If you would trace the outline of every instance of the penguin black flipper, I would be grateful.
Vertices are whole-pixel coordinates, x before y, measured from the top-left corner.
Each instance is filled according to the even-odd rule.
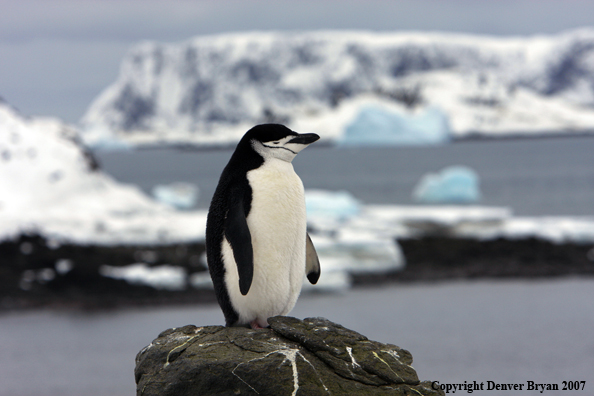
[[[306,234],[306,273],[307,277],[311,284],[316,284],[320,276],[320,265],[317,253],[309,235],[310,234]]]
[[[253,263],[253,250],[250,232],[245,214],[243,198],[231,201],[225,222],[225,237],[231,246],[239,277],[239,287],[242,295],[246,295],[251,287],[254,266]]]

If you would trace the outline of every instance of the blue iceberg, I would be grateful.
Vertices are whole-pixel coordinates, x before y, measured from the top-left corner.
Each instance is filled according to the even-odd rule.
[[[363,146],[411,145],[439,144],[448,142],[450,138],[450,129],[447,115],[438,108],[430,107],[418,114],[410,114],[400,113],[375,106],[366,106],[361,108],[354,120],[346,127],[345,132],[337,144],[342,147]]]
[[[176,182],[166,185],[157,185],[153,187],[152,192],[153,197],[158,201],[174,208],[181,209],[190,209],[194,207],[198,199],[199,190],[197,186],[191,183],[181,182]]]
[[[344,221],[354,216],[358,215],[361,210],[361,203],[347,191],[330,191],[313,189],[305,191],[306,210],[308,217],[319,218],[330,218],[339,221]]]
[[[413,194],[413,198],[417,201],[422,203],[443,204],[456,204],[473,203],[479,201],[481,196],[479,186],[479,177],[475,171],[465,166],[452,166],[444,169],[437,173],[432,173],[424,175],[414,189]]]

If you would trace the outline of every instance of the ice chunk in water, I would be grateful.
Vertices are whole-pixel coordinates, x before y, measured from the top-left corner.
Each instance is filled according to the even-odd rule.
[[[126,281],[131,284],[150,286],[157,289],[176,290],[183,290],[186,286],[186,272],[184,268],[176,266],[167,265],[163,265],[155,267],[149,267],[141,263],[127,265],[129,266],[118,267],[103,265],[99,268],[99,273],[103,276],[115,279],[121,279]]]
[[[199,192],[198,188],[195,184],[183,182],[177,182],[166,185],[157,185],[153,187],[152,192],[153,196],[159,201],[170,206],[180,209],[190,209],[195,206],[197,201]]]
[[[414,189],[413,194],[413,198],[417,201],[423,203],[441,204],[448,203],[473,203],[480,200],[479,177],[475,171],[465,166],[451,166],[444,169],[437,173],[431,173],[424,175]]]
[[[361,203],[347,191],[335,191],[315,190],[305,190],[306,209],[308,217],[316,217],[331,218],[337,220],[345,220],[354,216],[358,215],[361,209]]]

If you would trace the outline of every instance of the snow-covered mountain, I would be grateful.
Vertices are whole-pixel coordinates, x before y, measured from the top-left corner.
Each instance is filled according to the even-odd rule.
[[[95,99],[82,120],[85,140],[97,145],[115,137],[129,143],[184,142],[215,144],[236,141],[252,124],[271,121],[285,123],[296,129],[317,133],[328,139],[338,139],[363,109],[380,108],[391,113],[410,116],[435,108],[449,117],[449,131],[455,138],[475,134],[495,135],[594,130],[594,29],[585,28],[552,36],[502,38],[438,33],[309,32],[301,33],[247,33],[197,37],[184,42],[169,44],[146,42],[133,47],[123,61],[118,79]]]
[[[80,143],[77,131],[55,119],[39,118],[25,118],[4,102],[0,102],[0,240],[17,237],[23,233],[38,233],[50,240],[97,244],[148,243],[165,243],[201,240],[204,236],[205,212],[179,212],[153,201],[136,187],[119,183],[101,171],[92,156]]]

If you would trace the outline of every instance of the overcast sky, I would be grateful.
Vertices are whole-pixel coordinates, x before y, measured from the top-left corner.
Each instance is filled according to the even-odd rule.
[[[272,30],[361,29],[380,31],[447,31],[497,35],[519,35],[548,34],[579,27],[594,26],[594,1],[588,0],[210,0],[0,0],[0,96],[27,115],[49,115],[59,117],[69,122],[77,122],[95,96],[116,78],[120,61],[132,44],[145,39],[168,42],[184,40],[196,35],[235,31]]]

